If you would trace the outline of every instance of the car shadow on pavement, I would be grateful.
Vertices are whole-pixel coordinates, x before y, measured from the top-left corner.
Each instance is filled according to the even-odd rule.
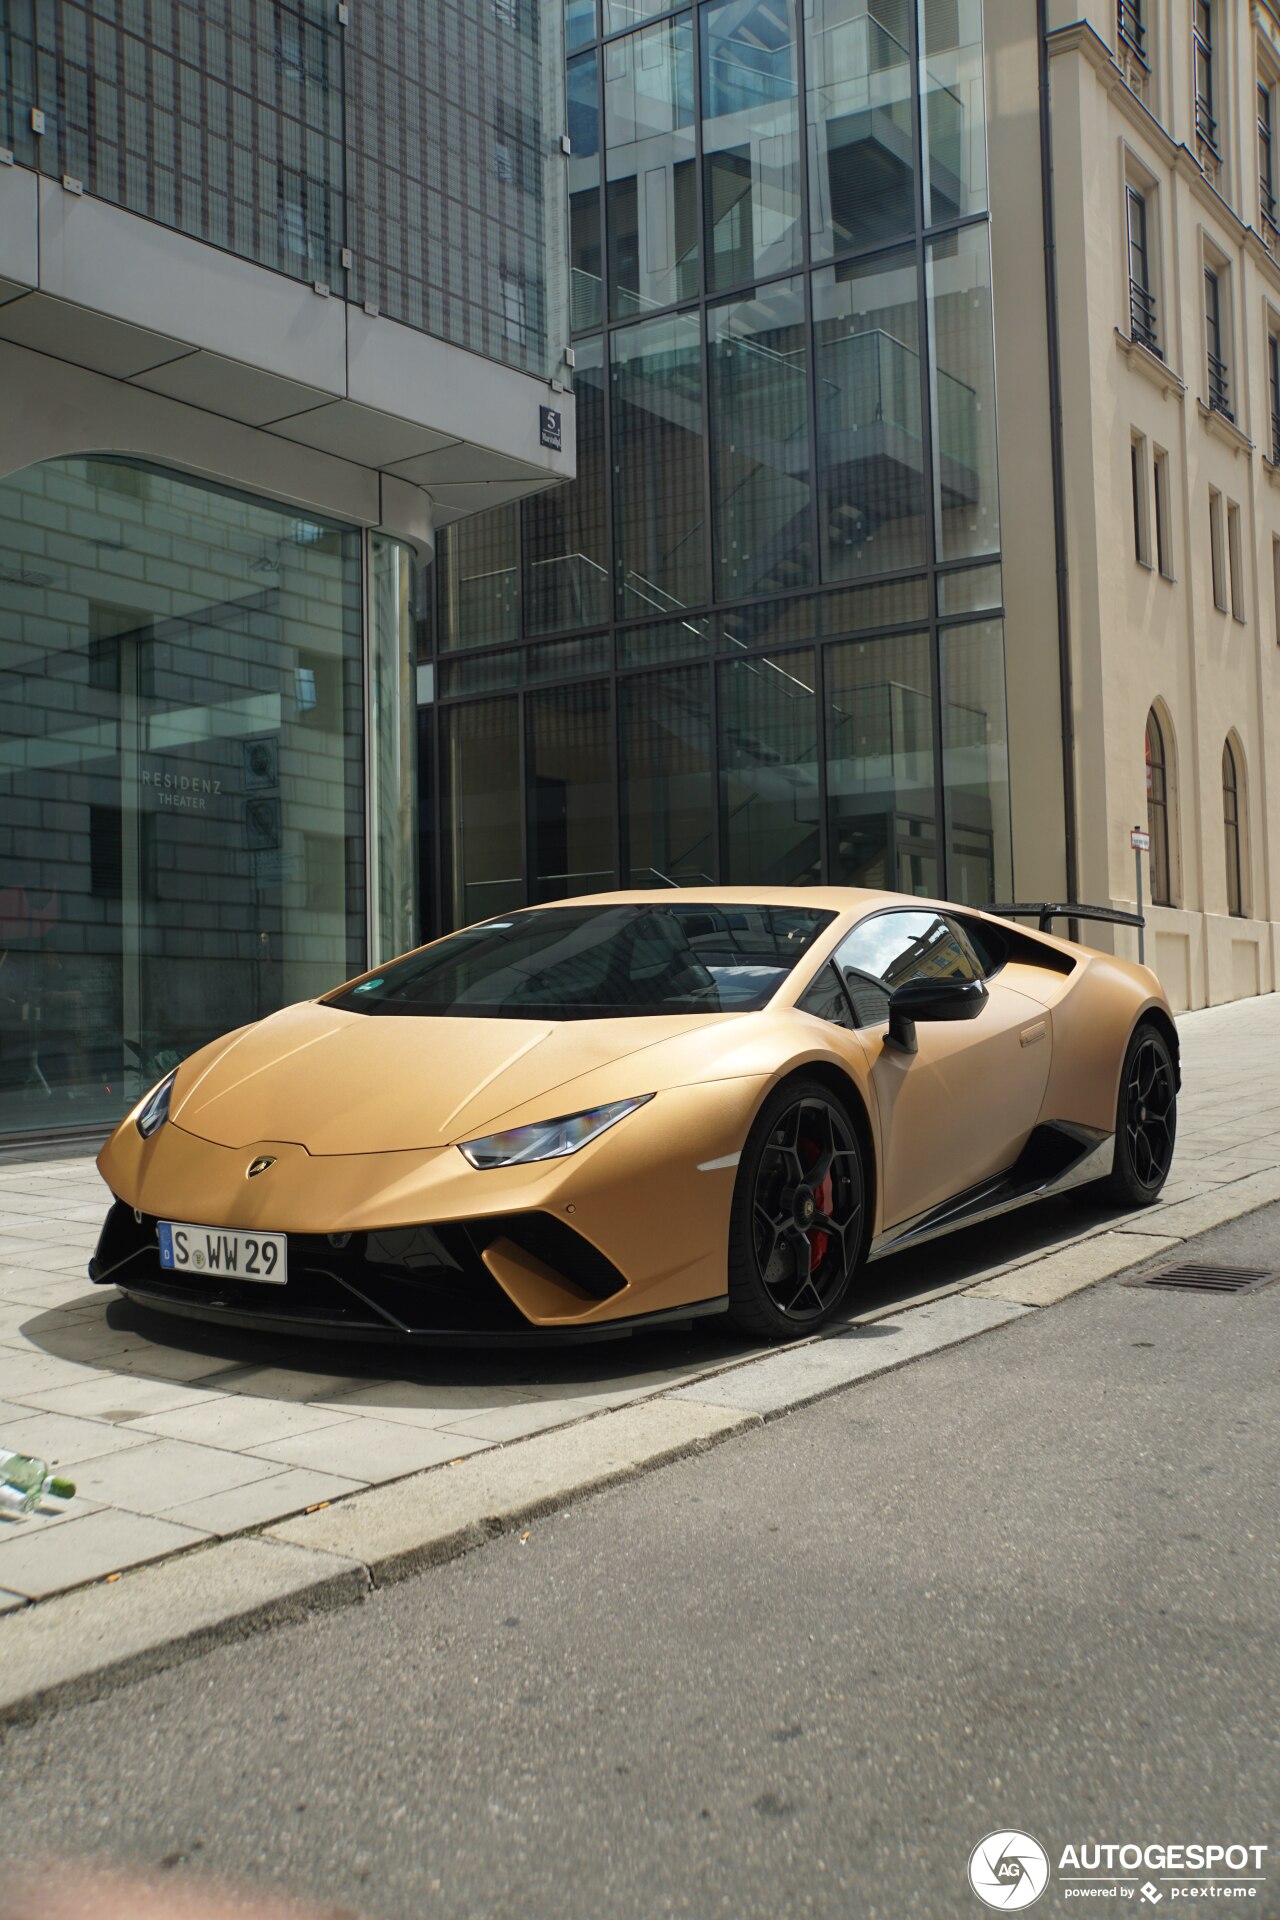
[[[588,1344],[512,1347],[337,1341],[307,1338],[288,1343],[278,1335],[212,1327],[164,1314],[95,1289],[51,1311],[34,1311],[20,1329],[25,1340],[48,1355],[123,1376],[182,1381],[212,1395],[224,1390],[263,1398],[326,1399],[342,1380],[350,1391],[378,1383],[380,1404],[395,1406],[397,1382],[404,1387],[403,1404],[411,1405],[432,1387],[482,1388],[568,1399],[649,1391],[759,1354],[761,1350],[718,1315]],[[1037,1258],[1125,1216],[1086,1193],[1051,1201],[878,1260],[868,1267],[837,1329],[973,1282],[995,1267]]]

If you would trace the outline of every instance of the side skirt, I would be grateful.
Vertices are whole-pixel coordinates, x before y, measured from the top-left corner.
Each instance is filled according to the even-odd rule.
[[[1064,1123],[1049,1123],[1035,1128],[1017,1161],[1011,1168],[882,1233],[874,1240],[867,1257],[869,1261],[1004,1214],[1105,1177],[1111,1170],[1114,1148],[1114,1134]]]

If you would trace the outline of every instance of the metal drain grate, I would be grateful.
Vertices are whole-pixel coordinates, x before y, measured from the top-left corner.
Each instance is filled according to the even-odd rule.
[[[1280,1270],[1192,1262],[1178,1264],[1156,1270],[1122,1282],[1125,1286],[1225,1294],[1237,1294],[1255,1291],[1279,1279]]]

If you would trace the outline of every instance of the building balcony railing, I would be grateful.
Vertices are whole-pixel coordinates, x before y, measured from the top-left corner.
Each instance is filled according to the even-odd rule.
[[[1130,279],[1130,328],[1131,338],[1158,357],[1164,358],[1158,340],[1156,318],[1156,302],[1154,294],[1135,280]]]
[[[1273,411],[1270,416],[1271,436],[1271,458],[1273,466],[1280,467],[1280,413]]]
[[[1226,363],[1210,351],[1207,355],[1208,389],[1208,402],[1210,409],[1219,413],[1229,420],[1235,420],[1230,403],[1228,369]]]

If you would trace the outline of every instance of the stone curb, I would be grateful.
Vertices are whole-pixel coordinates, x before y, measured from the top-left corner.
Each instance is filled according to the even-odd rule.
[[[376,1586],[386,1584],[454,1557],[481,1542],[654,1467],[706,1449],[761,1422],[758,1414],[661,1396],[590,1417],[580,1422],[463,1459],[456,1467],[432,1470],[353,1495],[319,1511],[272,1525],[264,1538],[361,1561]]]
[[[1042,1254],[948,1286],[906,1306],[880,1308],[852,1326],[773,1353],[749,1357],[646,1399],[345,1497],[334,1504],[258,1531],[199,1546],[116,1577],[15,1609],[0,1617],[0,1725],[33,1718],[52,1705],[74,1704],[263,1628],[363,1599],[371,1589],[440,1563],[580,1498],[700,1451],[841,1388],[980,1334],[1146,1261],[1156,1253],[1280,1198],[1280,1169],[1267,1169],[1187,1201],[1120,1219]],[[909,1335],[906,1350],[884,1351],[882,1364],[838,1360],[827,1349],[850,1349],[860,1328],[901,1314],[908,1322],[956,1296],[990,1311],[989,1320],[936,1340]]]
[[[107,1581],[64,1594],[6,1617],[0,1651],[0,1723],[33,1719],[48,1706],[84,1700],[207,1650],[218,1643],[318,1610],[362,1599],[370,1587],[367,1570],[356,1562],[249,1536],[195,1549]]]

